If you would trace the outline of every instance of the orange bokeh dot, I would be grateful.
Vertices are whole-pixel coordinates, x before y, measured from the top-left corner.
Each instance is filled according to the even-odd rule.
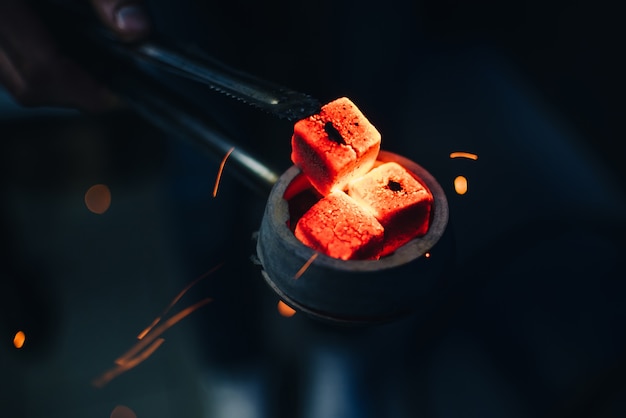
[[[468,190],[468,183],[467,179],[463,176],[457,176],[454,180],[454,184],[455,190],[457,194],[461,195],[465,194]]]
[[[26,338],[25,333],[22,331],[18,331],[15,335],[13,341],[14,346],[18,349],[22,348],[25,342]]]
[[[279,314],[283,316],[284,317],[292,317],[296,312],[295,310],[286,304],[282,301],[279,301],[277,307]]]
[[[133,410],[126,406],[122,405],[119,405],[115,407],[111,413],[110,418],[137,418],[137,416]]]
[[[85,203],[88,209],[92,212],[98,214],[102,214],[106,212],[109,208],[111,203],[111,194],[110,190],[107,185],[101,184],[97,184],[90,187],[85,194]]]

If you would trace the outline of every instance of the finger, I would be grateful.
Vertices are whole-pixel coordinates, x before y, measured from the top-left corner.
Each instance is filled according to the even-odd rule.
[[[142,1],[138,0],[91,0],[94,7],[103,22],[111,29],[122,39],[128,41],[136,41],[144,38],[150,33],[150,20],[145,9]]]
[[[0,46],[18,71],[27,68],[29,63],[34,66],[41,62],[47,61],[47,56],[56,53],[56,49],[46,28],[26,2],[15,0],[2,0],[0,4]]]
[[[23,89],[24,82],[18,71],[13,64],[2,48],[0,48],[0,83],[5,86],[8,91],[15,97],[18,95],[19,91]]]
[[[60,56],[50,61],[44,71],[38,72],[32,72],[26,77],[22,76],[19,70],[1,48],[0,50],[0,81],[20,104],[27,107],[44,106],[66,107],[73,108],[92,113],[97,113],[107,111],[119,106],[120,100],[109,91],[96,82],[71,61]]]

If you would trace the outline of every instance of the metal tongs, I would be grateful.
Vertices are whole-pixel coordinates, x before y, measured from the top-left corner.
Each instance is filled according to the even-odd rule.
[[[321,104],[312,97],[269,82],[231,68],[213,59],[189,55],[153,42],[148,42],[133,46],[124,45],[113,41],[110,46],[120,56],[131,62],[136,69],[144,68],[151,72],[156,69],[187,79],[255,107],[279,118],[293,122],[318,112]],[[142,76],[131,77],[127,79],[117,80],[119,92],[130,106],[150,122],[163,130],[192,140],[205,146],[216,156],[220,157],[230,152],[229,165],[234,168],[235,175],[259,192],[266,194],[278,179],[279,175],[244,150],[217,127],[205,110],[187,100],[179,93]]]
[[[283,119],[294,122],[318,112],[320,107],[320,102],[308,95],[268,81],[230,67],[208,56],[192,56],[151,41],[132,47],[116,45],[119,55],[123,54],[139,64],[150,64],[162,70],[204,85],[233,98],[242,101]]]
[[[116,77],[107,77],[111,86],[125,101],[132,108],[154,125],[170,133],[188,138],[205,146],[213,155],[221,157],[234,148],[229,158],[229,166],[234,166],[236,175],[246,183],[262,193],[267,193],[279,177],[275,172],[233,143],[228,136],[218,128],[207,113],[178,92],[155,79],[155,73],[167,73],[187,80],[253,106],[278,118],[293,122],[319,112],[321,104],[315,98],[233,68],[199,51],[186,50],[151,39],[140,43],[130,44],[119,41],[111,32],[96,21],[91,11],[72,3],[56,0],[49,0],[41,6],[53,6],[48,12],[61,9],[65,12],[80,15],[80,19],[74,19],[70,33],[66,24],[59,35],[70,35],[75,47],[77,33],[83,41],[73,52],[77,56],[102,62],[102,54],[124,70],[117,72]],[[88,22],[79,25],[75,22]]]

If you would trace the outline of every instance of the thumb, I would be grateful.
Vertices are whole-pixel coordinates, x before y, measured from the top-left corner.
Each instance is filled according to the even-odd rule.
[[[146,37],[150,30],[150,20],[141,0],[91,0],[94,8],[104,24],[116,33],[122,40],[129,41],[136,41]]]

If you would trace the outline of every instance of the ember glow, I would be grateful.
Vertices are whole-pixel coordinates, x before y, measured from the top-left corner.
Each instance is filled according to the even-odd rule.
[[[106,212],[109,208],[111,203],[111,193],[107,185],[101,184],[97,184],[90,187],[85,194],[84,198],[85,204],[90,211],[97,214],[102,214]]]
[[[13,343],[15,348],[20,349],[23,347],[26,339],[25,333],[24,332],[20,330],[15,335],[13,339]]]
[[[301,217],[296,226],[295,236],[304,244],[331,257],[345,260],[354,259],[377,259],[382,249],[384,234],[383,228],[373,215],[344,192],[337,191],[330,194],[315,204]]]
[[[361,178],[356,180],[349,185],[348,193],[359,204],[373,214],[384,229],[384,246],[381,256],[389,255],[412,239],[425,235],[429,227],[429,222],[433,198],[432,194],[404,168],[400,164],[393,162],[387,162],[375,168]]]
[[[303,213],[299,218],[290,220],[297,223],[294,229],[294,235],[304,244],[328,256],[345,260],[360,259],[376,259],[390,254],[409,241],[426,233],[429,227],[430,215],[433,198],[431,193],[412,174],[395,162],[379,163],[369,172],[348,184],[347,192],[334,191],[303,210],[291,206],[304,203],[297,198],[304,193],[294,195],[290,202],[290,211],[291,215]]]
[[[331,102],[321,108],[319,113],[299,121],[294,125],[291,159],[300,169],[307,182],[321,197],[303,209],[302,204],[310,203],[311,199],[297,199],[306,194],[301,191],[303,181],[298,181],[295,187],[288,186],[285,196],[290,205],[290,226],[299,240],[311,248],[331,257],[345,260],[376,259],[390,254],[414,238],[425,235],[428,230],[433,197],[429,190],[417,178],[398,163],[377,161],[380,149],[381,135],[350,100],[344,97]],[[450,157],[466,155],[463,153],[452,153]]]
[[[319,113],[297,122],[294,126],[291,159],[305,174],[315,189],[324,196],[328,194],[333,190],[343,190],[348,182],[364,174],[372,168],[377,158],[380,147],[381,135],[350,100],[344,97],[335,100],[323,106]]]

